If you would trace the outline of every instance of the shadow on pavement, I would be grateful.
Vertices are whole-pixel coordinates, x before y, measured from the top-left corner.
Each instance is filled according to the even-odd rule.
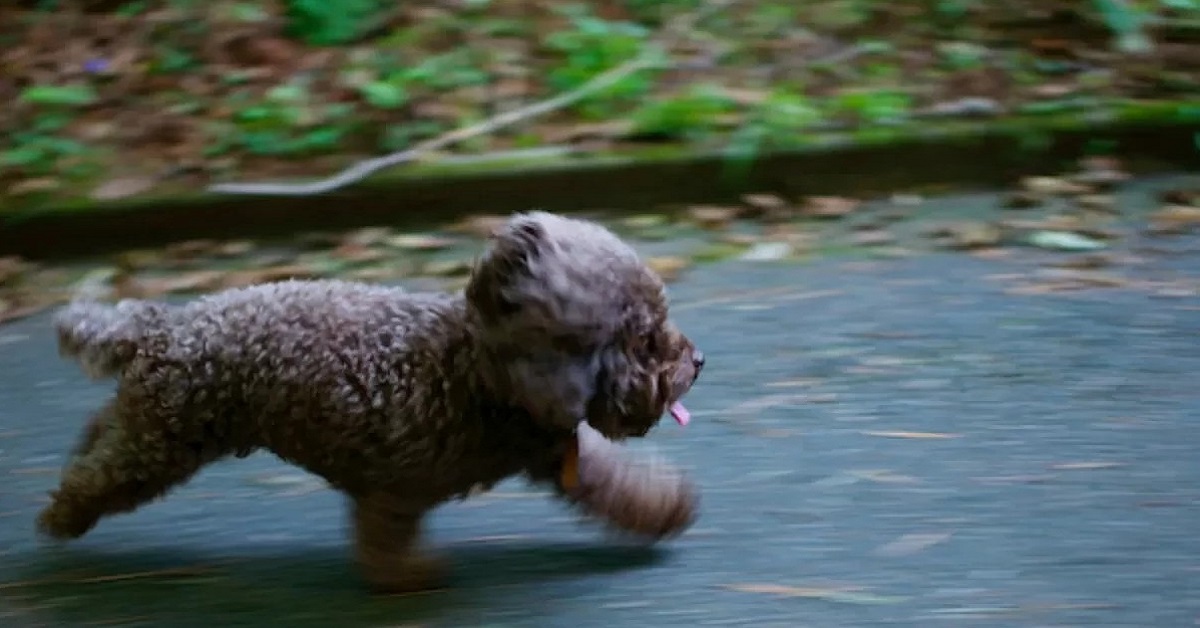
[[[449,589],[407,596],[372,596],[364,590],[345,547],[251,549],[241,553],[157,547],[126,551],[76,547],[46,548],[25,553],[25,561],[11,560],[0,588],[0,605],[30,624],[194,626],[305,626],[374,627],[424,621],[455,624],[483,620],[480,611],[502,605],[516,610],[536,607],[544,611],[556,602],[539,590],[539,584],[654,566],[665,556],[660,548],[560,543],[494,541],[442,549],[454,572]]]

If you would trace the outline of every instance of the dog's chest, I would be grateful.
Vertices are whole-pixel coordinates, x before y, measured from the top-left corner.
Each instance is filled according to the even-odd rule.
[[[463,441],[463,448],[456,452],[457,463],[442,465],[447,471],[441,479],[448,480],[446,489],[454,498],[463,498],[490,490],[499,482],[537,466],[552,454],[553,440],[537,433],[511,429],[481,430],[474,438]]]

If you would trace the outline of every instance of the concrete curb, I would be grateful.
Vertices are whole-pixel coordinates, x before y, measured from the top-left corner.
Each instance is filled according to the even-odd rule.
[[[1200,103],[1165,103],[1158,109],[1096,112],[935,125],[910,135],[836,136],[815,139],[807,148],[759,155],[745,170],[738,173],[726,154],[712,153],[667,154],[662,150],[640,154],[558,159],[467,168],[412,168],[384,174],[358,186],[322,196],[305,198],[195,195],[139,199],[130,202],[9,212],[0,219],[0,253],[43,259],[95,255],[123,248],[152,246],[193,238],[273,238],[306,231],[347,229],[375,224],[414,228],[478,213],[504,213],[537,207],[560,212],[601,209],[640,210],[663,203],[720,203],[750,192],[772,192],[788,197],[822,194],[866,195],[932,187],[961,188],[1003,185],[1022,175],[1053,172],[1098,149],[1118,154],[1133,172],[1200,168]]]

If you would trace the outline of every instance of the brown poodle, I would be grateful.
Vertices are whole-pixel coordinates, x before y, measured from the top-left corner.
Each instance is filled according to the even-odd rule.
[[[350,498],[356,554],[366,579],[380,591],[410,591],[440,585],[444,570],[418,547],[423,514],[438,504],[479,491],[517,474],[553,486],[559,495],[578,502],[563,480],[581,419],[610,440],[645,435],[668,410],[683,424],[687,414],[678,401],[691,387],[705,361],[699,351],[668,319],[663,283],[624,242],[598,224],[536,212],[516,215],[488,242],[463,295],[427,294],[339,281],[289,281],[221,292],[177,306],[140,300],[71,303],[56,316],[61,352],[77,360],[91,377],[118,379],[116,394],[91,418],[37,526],[44,535],[59,540],[81,537],[104,516],[133,510],[186,481],[207,463],[264,449],[327,480]],[[679,531],[682,521],[633,530],[657,538]]]

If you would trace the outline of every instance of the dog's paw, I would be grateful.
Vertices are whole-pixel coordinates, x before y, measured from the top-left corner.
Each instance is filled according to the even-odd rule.
[[[96,519],[81,517],[63,508],[59,502],[55,501],[45,508],[38,516],[36,522],[36,531],[39,538],[45,542],[60,544],[80,537],[87,533],[96,523]]]
[[[372,592],[378,594],[400,594],[424,592],[444,588],[449,581],[449,570],[445,562],[437,557],[423,554],[411,555],[392,561],[372,561],[362,563],[363,576]]]

